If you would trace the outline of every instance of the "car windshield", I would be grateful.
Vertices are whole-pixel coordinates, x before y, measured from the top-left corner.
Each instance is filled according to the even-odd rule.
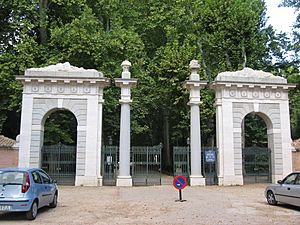
[[[0,171],[0,185],[18,185],[23,184],[24,178],[25,180],[24,172],[16,171]]]

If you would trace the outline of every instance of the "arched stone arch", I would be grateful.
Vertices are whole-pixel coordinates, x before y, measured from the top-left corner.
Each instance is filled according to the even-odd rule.
[[[219,181],[219,185],[243,185],[242,160],[242,132],[241,125],[243,120],[247,114],[254,112],[263,118],[267,126],[268,142],[268,146],[271,150],[272,166],[272,181],[280,179],[292,170],[291,153],[291,143],[289,114],[288,95],[288,90],[296,86],[288,85],[286,79],[271,74],[246,68],[241,71],[220,73],[211,86],[216,92],[216,104],[217,110],[216,114],[217,126],[217,146],[219,150],[218,173]]]
[[[76,170],[75,185],[102,185],[102,178],[100,173],[101,163],[101,144],[102,122],[103,88],[109,84],[109,79],[105,78],[102,73],[95,70],[86,70],[82,68],[74,67],[67,63],[41,68],[37,68],[27,69],[24,76],[16,77],[23,82],[23,92],[19,158],[19,167],[41,167],[41,150],[43,142],[43,136],[45,120],[50,113],[58,109],[65,109],[71,111],[77,119],[77,153]]]

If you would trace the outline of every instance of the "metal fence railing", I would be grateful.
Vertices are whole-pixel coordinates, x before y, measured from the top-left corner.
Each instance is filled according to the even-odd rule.
[[[206,181],[206,185],[214,185],[218,183],[217,178],[217,148],[215,147],[202,147],[201,150],[201,162],[199,162],[202,166],[202,175],[205,177]],[[189,146],[174,146],[173,149],[173,175],[175,176],[182,175],[186,177],[189,183],[189,177],[191,173],[191,154]]]
[[[271,150],[268,148],[253,146],[254,147],[249,147],[243,148],[243,176],[244,182],[245,184],[250,183],[267,183],[271,182],[272,179],[271,174]]]
[[[132,177],[133,185],[137,186],[142,185],[142,186],[155,185],[161,185],[161,153],[162,145],[158,145],[156,146],[132,146],[130,154],[130,172]],[[103,185],[116,185],[119,167],[119,146],[102,146],[102,167]]]
[[[131,172],[133,181],[133,185],[147,185],[160,185],[161,183],[161,152],[162,146],[160,145],[156,145],[158,146],[133,146],[131,149]]]

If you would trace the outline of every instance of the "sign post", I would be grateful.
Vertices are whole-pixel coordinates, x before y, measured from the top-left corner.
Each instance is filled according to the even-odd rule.
[[[211,150],[207,150],[206,152],[205,150],[205,162],[209,164],[209,177],[211,185],[213,183],[212,168],[212,164],[215,163],[216,159],[216,156],[215,151]]]
[[[173,182],[173,186],[177,189],[179,190],[179,200],[174,200],[176,201],[178,201],[183,202],[187,200],[182,200],[182,189],[184,189],[187,185],[187,181],[185,177],[183,176],[176,176],[175,178],[174,176]]]

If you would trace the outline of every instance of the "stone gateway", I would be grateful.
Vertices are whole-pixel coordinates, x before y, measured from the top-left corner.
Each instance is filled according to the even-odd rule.
[[[72,66],[68,63],[64,63],[41,68],[33,68],[25,70],[25,75],[16,77],[23,83],[23,91],[19,157],[19,167],[36,167],[41,168],[45,121],[50,114],[59,110],[66,110],[72,113],[77,121],[76,166],[74,173],[76,186],[84,185],[89,186],[101,186],[103,182],[101,171],[103,164],[101,157],[103,96],[103,89],[111,83],[102,73],[95,70],[88,70]],[[240,71],[220,73],[210,85],[215,91],[216,121],[216,138],[218,151],[216,156],[218,185],[244,185],[243,168],[242,124],[245,117],[251,113],[255,113],[265,121],[267,127],[268,147],[271,153],[270,158],[270,176],[274,182],[292,171],[292,153],[290,128],[288,91],[296,86],[288,84],[286,79],[271,74],[246,68]],[[130,119],[131,89],[136,86],[137,80],[132,78],[129,69],[131,64],[128,60],[122,63],[123,70],[121,78],[115,80],[115,85],[121,88],[121,113],[119,157],[119,167],[116,185],[121,186],[132,186],[132,178],[130,172],[131,149],[130,140]],[[206,185],[201,162],[200,96],[201,88],[207,85],[207,81],[201,81],[197,72],[200,66],[196,60],[190,62],[191,75],[184,85],[190,92],[189,102],[191,117],[190,132],[191,156],[190,186]]]
[[[240,71],[220,73],[211,86],[216,92],[215,102],[216,106],[217,136],[217,146],[219,150],[219,167],[218,175],[219,185],[243,185],[242,136],[242,122],[246,115],[253,112],[259,115],[265,122],[267,126],[268,146],[271,150],[271,166],[272,182],[274,182],[292,171],[292,157],[291,152],[292,148],[291,143],[289,106],[288,95],[288,90],[296,86],[287,84],[287,80],[281,77],[275,76],[269,73],[246,68]]]

